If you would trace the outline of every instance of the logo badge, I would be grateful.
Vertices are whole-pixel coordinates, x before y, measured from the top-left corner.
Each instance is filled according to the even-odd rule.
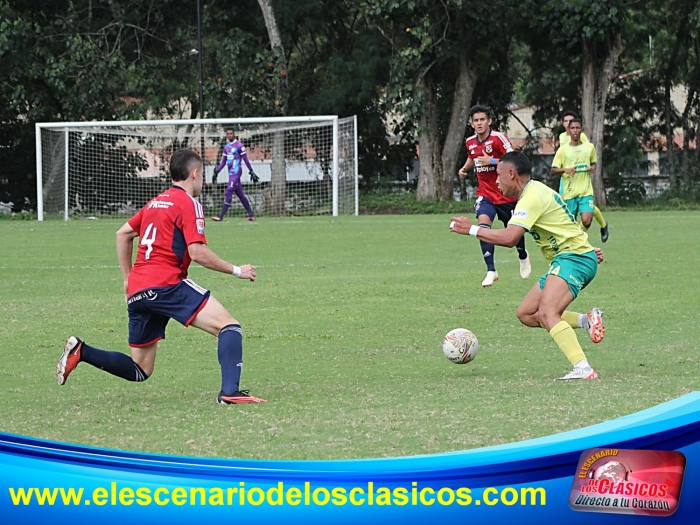
[[[675,451],[636,450],[605,448],[595,448],[584,451],[580,457],[569,498],[569,506],[576,511],[639,515],[666,516],[673,514],[678,507],[679,499],[687,459],[682,453]]]
[[[197,230],[199,234],[203,234],[204,232],[205,223],[204,219],[196,219]]]

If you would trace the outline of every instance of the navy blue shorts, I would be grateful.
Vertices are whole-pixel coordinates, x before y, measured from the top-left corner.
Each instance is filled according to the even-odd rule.
[[[158,287],[142,290],[129,297],[127,301],[129,320],[129,331],[128,344],[133,347],[145,347],[165,338],[165,329],[170,319],[174,319],[185,326],[189,325],[206,304],[211,292],[199,286],[188,278],[177,284],[169,287]]]
[[[506,203],[495,205],[486,197],[479,196],[475,203],[475,212],[477,216],[482,215],[488,215],[492,223],[493,223],[496,216],[506,226],[511,218],[517,202]]]

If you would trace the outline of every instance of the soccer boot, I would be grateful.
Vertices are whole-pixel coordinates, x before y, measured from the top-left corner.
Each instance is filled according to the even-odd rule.
[[[255,221],[256,219],[256,217],[254,216],[249,216],[244,220],[249,221]]]
[[[521,278],[525,279],[529,277],[531,273],[531,266],[529,254],[526,250],[527,257],[524,259],[519,259],[520,270],[520,274]]]
[[[239,390],[230,395],[224,395],[223,392],[220,392],[217,398],[217,403],[222,404],[240,404],[263,403],[267,402],[267,400],[255,397],[250,395],[248,390]]]
[[[56,374],[58,385],[64,385],[69,375],[76,367],[81,360],[81,352],[83,344],[83,341],[73,335],[67,339],[63,353],[56,367]]]
[[[555,381],[565,381],[585,379],[586,380],[598,379],[599,377],[595,370],[589,366],[584,368],[575,368],[571,371],[562,377],[553,379]]]
[[[592,308],[587,314],[586,324],[585,328],[593,343],[601,343],[604,337],[605,330],[602,317],[604,312],[597,308]]]
[[[217,216],[212,216],[211,219],[212,221],[219,222],[223,220],[221,217]]]
[[[601,242],[604,243],[608,241],[609,235],[609,226],[606,222],[605,226],[600,229],[601,235]]]
[[[487,271],[487,274],[485,278],[482,282],[482,287],[490,287],[494,282],[498,280],[498,273],[495,271]]]

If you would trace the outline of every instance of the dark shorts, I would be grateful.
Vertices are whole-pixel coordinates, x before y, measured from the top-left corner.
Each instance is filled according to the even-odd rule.
[[[165,329],[170,319],[174,319],[183,325],[188,326],[206,304],[211,292],[199,286],[191,280],[187,279],[175,285],[168,287],[158,287],[142,290],[129,297],[127,301],[129,320],[129,331],[128,344],[133,347],[141,347],[148,346],[160,340],[165,338]]]
[[[493,223],[496,216],[505,226],[511,218],[517,202],[498,204],[493,204],[487,197],[479,196],[475,203],[475,212],[477,216],[482,215],[488,215],[492,223]]]

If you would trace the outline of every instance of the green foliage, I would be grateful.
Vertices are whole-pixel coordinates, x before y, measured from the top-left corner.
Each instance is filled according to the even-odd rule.
[[[646,190],[643,182],[638,179],[619,179],[615,185],[607,191],[608,201],[611,206],[617,206],[626,207],[638,205],[644,203],[646,196]]]
[[[0,5],[0,66],[7,73],[0,82],[0,149],[9,148],[13,163],[19,165],[4,196],[0,184],[0,198],[12,199],[16,210],[35,207],[34,155],[33,123],[38,122],[70,120],[111,120],[147,116],[151,110],[158,115],[179,115],[179,102],[191,100],[196,84],[196,68],[189,53],[196,41],[191,26],[182,26],[182,20],[190,20],[187,6],[171,1],[134,0],[102,3],[79,0],[64,2],[1,0]]]
[[[609,96],[606,113],[604,166],[608,177],[643,166],[634,148],[663,152],[665,127],[684,128],[692,152],[700,119],[700,4],[693,0],[625,2],[621,0],[556,0],[534,1],[496,0],[487,4],[452,0],[437,2],[429,0],[275,0],[274,5],[286,52],[283,62],[270,49],[269,39],[257,0],[241,0],[235,4],[203,0],[204,94],[206,117],[270,116],[282,113],[358,115],[360,172],[367,181],[402,179],[416,156],[416,140],[426,100],[421,79],[429,78],[436,104],[439,139],[442,143],[452,110],[459,58],[466,56],[477,73],[472,101],[492,106],[495,128],[502,128],[513,102],[535,106],[535,122],[544,135],[558,135],[561,111],[581,108],[581,44],[585,38],[604,48],[611,33],[622,31],[626,47]],[[197,38],[195,4],[176,0],[0,0],[0,152],[0,161],[8,168],[0,178],[0,201],[14,203],[16,210],[35,208],[34,123],[40,121],[129,119],[187,115],[190,107],[198,108]],[[664,108],[665,86],[685,85],[690,101],[685,108],[671,108],[667,117]],[[692,157],[677,154],[677,183],[685,186],[698,180]],[[465,121],[464,134],[472,132]]]

